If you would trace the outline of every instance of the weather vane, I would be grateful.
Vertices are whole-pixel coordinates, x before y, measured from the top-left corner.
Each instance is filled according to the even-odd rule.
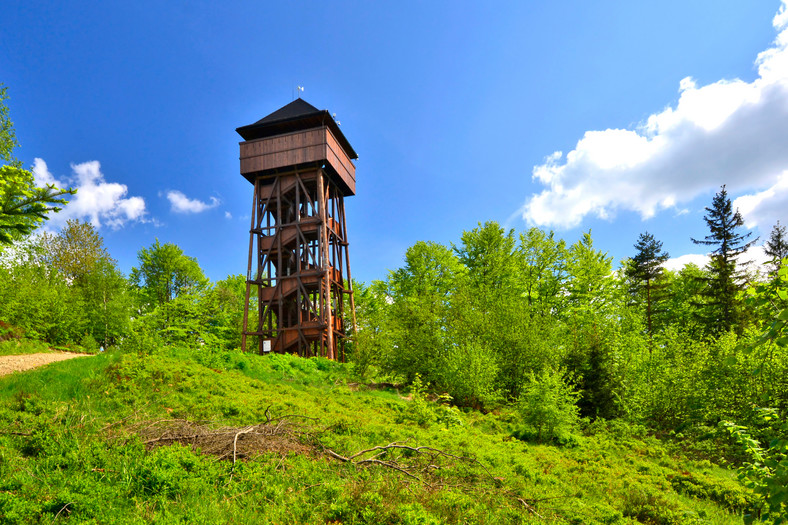
[[[302,86],[296,86],[293,91],[293,100],[297,99],[295,98],[300,98],[300,94],[304,91],[304,87]]]

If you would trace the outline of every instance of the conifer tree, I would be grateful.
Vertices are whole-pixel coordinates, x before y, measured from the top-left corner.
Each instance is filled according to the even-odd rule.
[[[701,317],[711,333],[718,333],[732,330],[741,331],[742,305],[739,295],[743,288],[743,274],[737,267],[737,259],[743,255],[758,239],[748,240],[752,233],[741,234],[738,229],[745,224],[738,210],[733,210],[731,200],[728,195],[724,184],[718,193],[714,196],[711,207],[705,207],[707,214],[703,216],[711,232],[702,240],[691,238],[693,243],[713,247],[707,267],[707,276],[700,278],[706,284],[700,294],[705,300],[702,306]]]
[[[788,237],[785,226],[781,226],[778,220],[770,235],[770,239],[766,242],[764,250],[767,255],[771,257],[774,265],[774,271],[775,273],[779,271],[781,267],[781,261],[788,256]]]
[[[18,146],[12,122],[8,114],[8,108],[5,104],[7,88],[0,83],[0,248],[28,235],[46,220],[49,212],[58,212],[67,201],[62,197],[76,193],[74,189],[64,190],[49,184],[42,188],[37,186],[32,173],[21,167],[21,162],[14,158],[13,149]]]
[[[660,282],[664,270],[662,266],[669,258],[669,254],[662,251],[662,242],[655,239],[652,234],[646,232],[640,234],[638,241],[634,246],[638,252],[631,260],[625,271],[631,283],[630,291],[637,297],[642,297],[646,308],[646,319],[648,335],[652,335],[654,327],[654,317],[663,310],[659,307],[666,297],[666,285]]]

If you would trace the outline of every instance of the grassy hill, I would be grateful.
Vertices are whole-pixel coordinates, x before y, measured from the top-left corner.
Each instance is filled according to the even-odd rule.
[[[110,353],[53,364],[41,369],[0,378],[0,523],[446,523],[595,523],[714,524],[740,523],[752,497],[730,471],[697,457],[685,457],[680,443],[660,441],[641,428],[600,421],[588,424],[564,446],[522,442],[515,413],[462,412],[438,401],[429,401],[422,392],[400,392],[392,387],[357,385],[348,367],[322,359],[168,350],[156,355]]]

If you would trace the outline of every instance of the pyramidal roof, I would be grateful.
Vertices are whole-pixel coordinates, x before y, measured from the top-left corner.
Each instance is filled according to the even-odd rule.
[[[297,99],[264,117],[252,124],[235,129],[246,141],[323,126],[329,127],[351,159],[356,159],[357,155],[334,119],[327,110],[319,110],[301,98]]]
[[[302,99],[297,97],[297,99],[268,115],[255,123],[254,126],[272,123],[287,120],[302,118],[321,113],[321,111]]]

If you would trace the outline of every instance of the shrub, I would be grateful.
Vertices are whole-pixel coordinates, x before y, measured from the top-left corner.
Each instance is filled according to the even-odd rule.
[[[455,349],[446,360],[441,377],[442,387],[446,389],[457,405],[472,407],[478,409],[496,404],[501,398],[500,392],[496,387],[496,381],[498,377],[498,370],[493,352],[482,345],[469,344]]]
[[[530,434],[538,442],[556,441],[564,442],[571,438],[572,432],[579,422],[579,410],[576,404],[580,394],[567,383],[564,371],[551,368],[546,368],[538,375],[531,373],[518,402],[517,407],[523,422]]]

